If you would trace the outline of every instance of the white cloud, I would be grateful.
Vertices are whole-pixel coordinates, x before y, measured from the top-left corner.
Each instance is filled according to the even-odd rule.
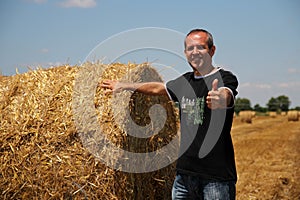
[[[252,105],[255,105],[257,103],[261,105],[265,105],[269,100],[272,97],[276,97],[280,95],[287,95],[292,103],[291,107],[299,106],[300,104],[300,81],[287,81],[285,82],[261,83],[249,82],[241,83],[238,89],[239,93],[238,96],[242,98],[247,98],[251,100]]]
[[[300,73],[300,69],[293,68],[289,68],[288,71],[289,74],[296,74]]]
[[[45,54],[49,52],[49,49],[45,48],[44,48],[40,50],[41,53],[45,53]]]
[[[300,87],[300,82],[298,81],[290,81],[288,82],[268,83],[253,83],[247,82],[240,84],[239,88],[252,88],[256,90],[264,90],[269,89],[284,88],[299,89]]]
[[[96,2],[95,0],[66,0],[64,1],[59,4],[61,7],[68,8],[74,7],[83,8],[90,8],[95,7],[97,3]]]
[[[66,63],[61,62],[57,61],[58,62],[49,62],[44,65],[47,67],[52,67],[65,65]]]
[[[300,82],[284,82],[282,83],[278,83],[278,87],[281,88],[286,88],[297,89],[299,92],[300,90],[299,91],[300,86]]]
[[[46,0],[26,0],[26,1],[39,4],[45,3],[48,1]]]
[[[252,83],[246,82],[248,83],[243,83],[239,86],[242,88],[249,87],[259,89],[271,89],[272,86],[270,84],[260,83]]]

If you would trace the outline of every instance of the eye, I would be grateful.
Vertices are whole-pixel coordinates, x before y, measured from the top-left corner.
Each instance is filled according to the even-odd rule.
[[[197,45],[197,50],[201,50],[205,49],[205,46],[201,45]]]
[[[186,51],[190,51],[188,52],[194,51],[195,47],[197,51],[201,51],[206,49],[204,45],[197,45],[195,46],[188,46],[186,49]]]
[[[188,46],[186,50],[189,51],[193,51],[194,47],[195,46],[189,46],[189,48]]]

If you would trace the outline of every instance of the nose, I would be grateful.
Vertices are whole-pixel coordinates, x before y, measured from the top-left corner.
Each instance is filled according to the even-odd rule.
[[[193,48],[192,54],[198,54],[199,53],[199,49],[195,46]]]

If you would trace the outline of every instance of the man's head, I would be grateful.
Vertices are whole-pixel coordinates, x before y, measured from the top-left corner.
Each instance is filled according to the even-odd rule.
[[[192,67],[194,71],[198,72],[203,75],[207,73],[211,70],[212,66],[212,61],[211,59],[215,52],[215,48],[212,35],[207,31],[203,29],[194,29],[189,32],[186,37],[184,43],[185,50],[184,50],[187,60]]]
[[[194,29],[190,31],[186,36],[187,37],[192,34],[200,32],[206,33],[207,35],[207,44],[210,50],[214,45],[213,37],[211,33],[204,29]],[[186,41],[184,41],[184,45],[186,49]]]

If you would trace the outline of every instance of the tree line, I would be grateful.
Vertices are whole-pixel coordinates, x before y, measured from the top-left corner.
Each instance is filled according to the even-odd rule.
[[[251,105],[251,101],[249,99],[245,98],[237,98],[235,102],[235,112],[238,113],[241,111],[246,110],[252,110],[257,112],[261,112],[263,113],[271,111],[280,112],[286,112],[290,110],[296,110],[300,111],[300,107],[298,106],[294,108],[290,108],[291,101],[288,99],[290,98],[284,95],[279,95],[281,96],[275,97],[277,98],[271,97],[265,107],[260,106],[262,105],[256,104],[252,107]]]

